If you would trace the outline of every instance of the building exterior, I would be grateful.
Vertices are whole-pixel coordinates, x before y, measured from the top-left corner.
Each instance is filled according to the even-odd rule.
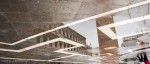
[[[56,38],[65,38],[79,43],[85,45],[85,47],[79,47],[67,50],[70,52],[75,52],[86,55],[93,55],[87,51],[87,49],[91,49],[91,46],[86,44],[86,38],[78,33],[72,29],[68,27],[65,28],[57,30],[45,35],[41,36],[37,38],[37,42],[44,42],[48,40],[50,40]],[[73,45],[63,42],[59,41],[58,42],[52,43],[48,45],[48,47],[57,48],[59,49],[72,47]],[[36,31],[36,32],[49,30],[60,26],[64,24],[62,23],[53,23],[51,24],[46,26],[39,29],[34,30]]]
[[[140,35],[138,35],[126,37],[123,38],[123,44],[122,42],[121,47],[128,47],[133,46],[137,46],[141,45],[145,44],[149,45],[147,44],[149,43],[141,41],[137,38],[139,38],[143,36],[141,33]],[[142,43],[143,43],[144,44],[142,44]]]
[[[55,31],[44,35],[42,35],[38,37],[37,37],[30,40],[34,42],[31,42],[22,43],[21,46],[29,45],[29,44],[33,45],[32,43],[34,43],[35,46],[35,44],[45,42],[49,40],[51,40],[57,38],[63,38],[68,39],[75,42],[85,45],[86,46],[80,47],[69,49],[68,48],[67,52],[75,53],[85,55],[92,55],[92,53],[87,50],[92,48],[91,47],[90,45],[87,45],[86,40],[86,38],[78,33],[72,29],[68,27],[58,30]],[[34,57],[35,59],[40,58],[40,59],[43,58],[47,60],[48,58],[48,60],[51,59],[59,58],[59,56],[60,56],[64,57],[62,56],[67,54],[62,54],[58,55],[60,54],[56,52],[53,52],[53,50],[57,50],[67,48],[74,46],[74,45],[66,43],[61,41],[59,41],[46,45],[30,50],[32,51],[28,51],[25,53],[20,53],[22,54],[16,53],[13,54],[16,55],[20,57],[28,57],[26,58],[30,57],[30,58]],[[36,33],[36,34],[41,32],[55,28],[59,26],[63,25],[63,23],[51,23],[53,24],[46,25],[46,26],[34,29],[34,33]],[[37,64],[43,64],[43,62],[26,61],[24,62],[20,61],[13,59],[15,60],[9,60],[7,61],[12,61],[11,64],[21,63],[22,64],[22,63]],[[45,64],[67,64],[67,63],[59,62],[45,62]],[[1,62],[2,61],[4,60],[2,58],[1,60],[0,58],[0,63],[3,63],[10,64],[10,62]],[[65,59],[61,60],[63,59],[59,59],[59,61],[65,61]],[[75,61],[71,59],[68,59],[70,60],[66,60],[69,61]],[[17,48],[21,45],[16,45],[18,46],[14,46]],[[31,54],[36,54],[35,56],[33,55],[28,55]],[[69,64],[74,64],[72,63],[68,63]],[[5,55],[4,53],[3,55]],[[72,56],[71,58],[73,58]],[[14,61],[16,62],[13,62]]]
[[[122,43],[121,46],[121,47],[125,47],[136,46],[138,45],[137,40],[133,40],[131,41],[127,41]]]

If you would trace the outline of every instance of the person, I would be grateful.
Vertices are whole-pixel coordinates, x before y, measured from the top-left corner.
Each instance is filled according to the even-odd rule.
[[[150,64],[150,63],[147,57],[146,52],[142,52],[144,53],[139,53],[137,56],[137,57],[139,60],[139,62],[144,62],[146,64]]]
[[[150,64],[150,63],[147,57],[146,52],[142,53],[144,54],[144,63],[146,64]]]
[[[144,62],[143,55],[140,53],[138,53],[137,57],[139,61],[140,62]]]

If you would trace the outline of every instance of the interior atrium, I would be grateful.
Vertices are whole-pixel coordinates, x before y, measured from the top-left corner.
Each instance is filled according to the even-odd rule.
[[[0,0],[0,64],[150,64],[150,14],[150,0]]]

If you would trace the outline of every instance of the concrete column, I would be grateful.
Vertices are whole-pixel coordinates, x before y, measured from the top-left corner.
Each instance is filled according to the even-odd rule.
[[[113,40],[111,39],[101,31],[99,30],[97,30],[98,35],[99,45],[100,54],[110,53],[115,54],[111,57],[114,61],[118,61],[119,59],[118,60],[119,56],[117,50],[105,50],[105,48],[110,47],[118,47],[118,41],[117,40]],[[114,23],[113,17],[109,16],[103,16],[105,17],[98,18],[96,19],[96,23],[97,27],[109,24]],[[115,28],[116,27],[110,29],[115,33],[116,33],[115,30],[116,32]],[[120,63],[115,63],[118,64]]]

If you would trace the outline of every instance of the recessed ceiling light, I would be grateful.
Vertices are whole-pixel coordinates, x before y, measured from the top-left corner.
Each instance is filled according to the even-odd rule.
[[[129,49],[130,50],[126,50],[129,52],[133,52],[133,50]]]
[[[106,47],[108,48],[103,48],[106,50],[116,49],[118,47]]]
[[[111,56],[115,55],[111,53],[106,53],[107,55]]]

